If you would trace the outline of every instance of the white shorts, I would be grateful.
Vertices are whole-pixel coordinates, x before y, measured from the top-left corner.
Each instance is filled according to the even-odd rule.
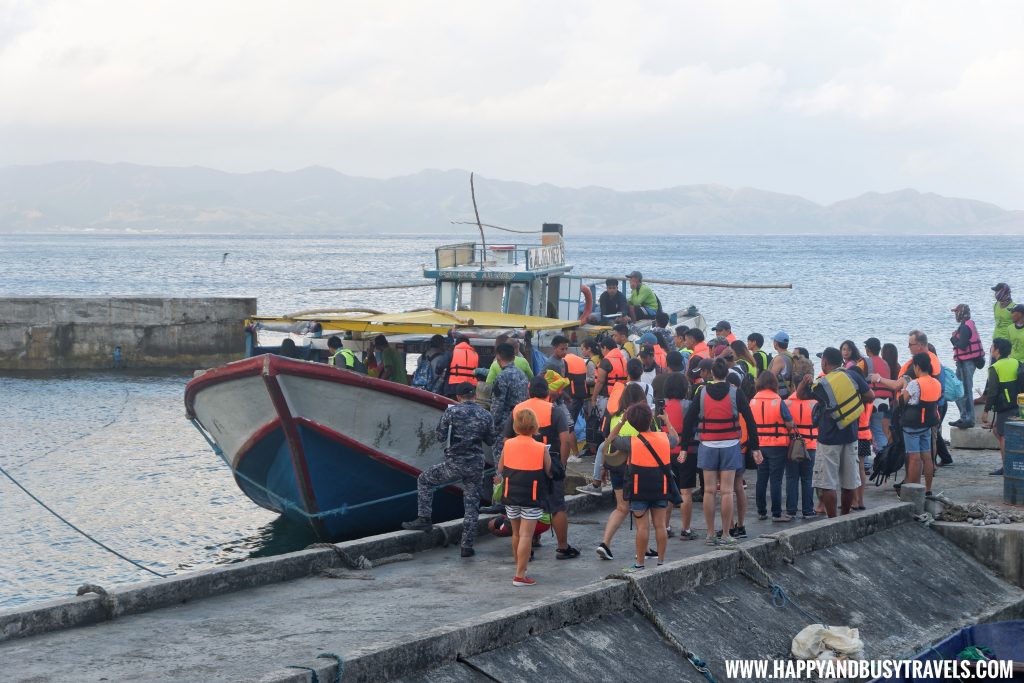
[[[818,443],[812,477],[812,486],[817,489],[830,490],[837,490],[841,488],[845,490],[857,489],[860,485],[858,450],[858,441],[846,444],[833,445]]]
[[[506,505],[505,510],[506,516],[511,519],[539,520],[543,514],[543,509],[539,507],[530,507],[514,505]]]

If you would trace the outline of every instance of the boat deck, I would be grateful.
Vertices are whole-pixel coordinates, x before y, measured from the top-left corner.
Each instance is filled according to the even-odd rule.
[[[531,602],[542,602],[561,592],[595,583],[631,564],[632,535],[626,522],[614,540],[615,561],[599,561],[593,550],[601,538],[608,505],[571,517],[570,542],[584,552],[577,560],[556,561],[554,538],[547,534],[529,570],[539,583],[531,588],[513,588],[509,539],[480,535],[475,558],[460,559],[457,545],[415,553],[414,559],[351,574],[349,578],[308,577],[189,602],[176,606],[122,617],[92,626],[68,629],[0,643],[5,681],[90,681],[134,679],[150,681],[213,680],[252,680],[294,664],[305,664],[319,652],[336,652],[346,657],[376,644],[411,638],[436,627]],[[957,466],[939,472],[940,488],[957,501],[998,498],[1002,480],[985,474],[998,462],[998,453],[954,452]],[[755,512],[746,524],[752,541],[759,535],[818,524],[821,519],[779,524],[757,521]],[[685,542],[669,539],[668,562],[712,552],[701,540]],[[890,487],[868,489],[868,509],[897,501]],[[700,512],[694,516],[694,529],[705,526]],[[748,476],[750,508],[753,512],[753,484]]]

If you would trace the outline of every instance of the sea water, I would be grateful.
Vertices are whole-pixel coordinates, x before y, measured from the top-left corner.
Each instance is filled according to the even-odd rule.
[[[0,377],[0,464],[45,503],[92,536],[160,573],[179,573],[247,558],[299,549],[316,539],[253,504],[236,488],[230,473],[184,417],[183,391],[189,375],[136,373],[132,370],[39,377]],[[577,274],[622,275],[638,268],[648,277],[738,283],[793,283],[793,289],[746,290],[653,286],[667,310],[697,305],[711,326],[720,319],[729,320],[737,337],[786,329],[795,345],[815,352],[850,338],[860,345],[870,335],[895,344],[906,359],[906,332],[915,328],[926,331],[945,363],[952,359],[949,337],[956,326],[949,308],[967,302],[986,344],[992,329],[992,285],[1003,280],[1017,288],[1011,272],[1024,255],[1020,242],[995,237],[705,236],[631,235],[580,236],[569,233],[566,252]],[[422,265],[433,263],[435,245],[475,239],[473,231],[452,235],[351,237],[60,234],[0,236],[0,295],[61,295],[257,296],[261,315],[320,308],[357,306],[392,311],[433,305],[431,288],[361,292],[310,292],[321,287],[422,282]],[[109,586],[156,578],[108,554],[52,516],[6,479],[0,476],[0,609],[72,594],[82,582]],[[514,241],[499,233],[487,238],[497,244]],[[974,382],[979,391],[984,382],[981,372]]]

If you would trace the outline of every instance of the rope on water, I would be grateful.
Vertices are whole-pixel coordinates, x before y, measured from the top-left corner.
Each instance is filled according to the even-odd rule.
[[[124,399],[118,411],[112,418],[95,429],[84,434],[80,434],[65,442],[51,448],[38,455],[29,457],[8,467],[11,471],[18,469],[26,465],[39,460],[67,447],[71,444],[90,437],[96,434],[117,422],[129,404],[130,396],[130,392],[126,386],[124,389]]]
[[[72,523],[50,507],[20,483],[9,473],[2,467],[0,467],[0,473],[6,477],[34,501],[62,522],[78,533],[110,553],[142,570],[161,578],[167,578],[169,575],[158,572],[129,558],[98,540]]]
[[[613,574],[605,577],[608,579],[625,581],[633,604],[652,625],[659,634],[675,649],[700,673],[711,683],[718,683],[706,663],[698,657],[676,638],[660,616],[655,611],[650,601],[637,582],[635,577],[627,574]]]
[[[743,566],[738,567],[738,571],[756,584],[769,590],[772,605],[777,608],[782,608],[789,604],[797,610],[812,623],[821,623],[827,630],[829,626],[818,616],[803,608],[789,597],[783,587],[774,581],[765,569],[753,556],[749,551],[740,546],[732,546],[728,548],[739,553],[742,560],[747,562],[758,575],[756,576],[747,571]]]

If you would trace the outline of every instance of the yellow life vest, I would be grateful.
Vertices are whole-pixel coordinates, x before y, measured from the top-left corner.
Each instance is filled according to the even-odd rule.
[[[823,387],[828,400],[824,408],[840,428],[844,428],[856,421],[864,410],[864,406],[856,385],[847,373],[842,370],[835,370],[821,378],[817,384]]]

